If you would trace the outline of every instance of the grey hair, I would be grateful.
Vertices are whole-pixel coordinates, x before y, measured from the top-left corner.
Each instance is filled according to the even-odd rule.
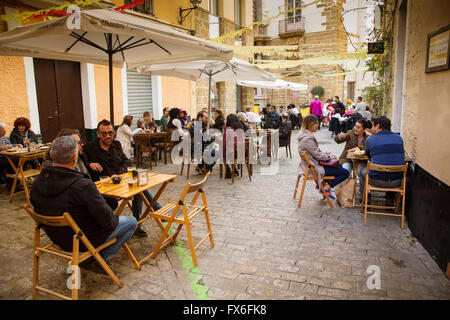
[[[288,113],[284,112],[282,114],[282,118],[286,118],[287,120],[288,116]]]
[[[0,127],[4,128],[5,129],[6,128],[6,124],[4,122],[0,122]]]
[[[63,136],[58,138],[53,141],[51,147],[50,152],[52,160],[55,163],[64,165],[69,164],[72,159],[74,155],[78,153],[78,142],[74,137],[70,136]]]
[[[244,122],[246,119],[246,114],[244,112],[241,112],[237,113],[237,115],[238,119],[242,119]]]

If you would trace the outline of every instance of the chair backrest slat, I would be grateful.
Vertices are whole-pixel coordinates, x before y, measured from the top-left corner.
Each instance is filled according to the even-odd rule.
[[[367,167],[369,171],[370,170],[385,172],[406,172],[408,166],[407,164],[394,166],[379,165],[371,163],[370,164],[370,160]]]
[[[47,152],[45,151],[41,152],[26,155],[22,156],[21,161],[22,161],[22,165],[27,162],[30,161],[37,159],[43,159],[44,163],[45,162],[47,154]]]
[[[192,193],[200,190],[203,189],[204,186],[206,182],[210,175],[210,172],[208,172],[203,179],[199,182],[195,184],[189,185],[189,187],[187,189],[187,193]]]
[[[311,163],[306,153],[305,152],[301,152],[303,153],[300,153],[301,158],[306,162],[308,166],[311,166]]]
[[[62,227],[69,226],[69,223],[64,216],[46,216],[35,213],[29,204],[26,204],[24,208],[35,221],[39,224],[46,226],[58,227]]]

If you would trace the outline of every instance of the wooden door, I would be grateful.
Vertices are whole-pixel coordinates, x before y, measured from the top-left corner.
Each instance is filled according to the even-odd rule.
[[[44,142],[51,142],[62,128],[66,128],[79,129],[84,136],[84,121],[81,86],[80,64],[76,62],[42,59],[34,59],[34,66],[40,125],[42,137]]]

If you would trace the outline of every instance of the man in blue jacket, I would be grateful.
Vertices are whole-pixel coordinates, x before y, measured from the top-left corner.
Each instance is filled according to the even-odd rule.
[[[372,135],[366,139],[365,151],[365,155],[370,158],[371,163],[379,165],[394,166],[404,164],[404,144],[401,136],[391,131],[391,122],[386,116],[380,116],[380,117],[373,119]],[[393,173],[370,170],[369,173],[369,183],[373,186],[382,188],[399,187],[401,184],[403,174],[399,172]],[[367,169],[366,167],[359,172],[360,187],[361,196],[364,191],[364,185]],[[395,193],[391,192],[387,192],[386,199],[386,205],[389,206],[393,205],[394,201]]]

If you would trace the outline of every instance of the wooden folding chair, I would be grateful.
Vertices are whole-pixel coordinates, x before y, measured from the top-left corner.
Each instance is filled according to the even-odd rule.
[[[361,206],[361,213],[364,209],[364,225],[367,225],[367,214],[381,215],[394,216],[401,217],[401,228],[404,229],[405,194],[406,196],[406,176],[408,164],[401,165],[397,166],[389,166],[379,165],[373,164],[368,161],[367,166],[367,171],[364,184],[365,184],[364,189],[363,198]],[[394,188],[383,187],[383,188],[370,185],[369,180],[369,170],[379,171],[384,172],[393,173],[398,172],[402,172],[403,174],[401,185],[400,187],[392,187]],[[374,205],[368,204],[368,194],[372,191],[394,192],[397,193],[395,206],[384,206]],[[371,211],[367,211],[369,207],[379,209],[393,209],[393,213]],[[400,204],[400,198],[402,198],[402,210],[401,214],[397,214],[398,209]]]
[[[176,141],[175,143],[171,141],[171,135],[173,131],[173,129],[172,129],[165,132],[157,133],[156,132],[155,137],[160,141],[156,142],[155,146],[157,149],[158,154],[158,158],[161,159],[162,155],[163,153],[164,155],[164,164],[167,164],[167,153],[171,153],[173,146],[176,145]],[[170,155],[169,158],[172,162]]]
[[[155,258],[160,249],[164,247],[170,243],[174,243],[183,226],[186,226],[186,230],[192,259],[194,266],[197,266],[196,249],[209,238],[211,247],[214,247],[214,241],[210,221],[210,217],[207,204],[204,186],[210,174],[209,171],[199,183],[193,184],[187,183],[178,201],[171,201],[162,208],[154,212],[150,212],[149,216],[154,218],[163,220],[168,222],[165,227],[161,236],[150,258]],[[191,231],[192,220],[202,211],[205,215],[208,232],[195,246],[194,244]],[[168,236],[168,232],[173,222],[179,225],[176,230],[172,235]],[[186,195],[195,192],[195,194],[189,205],[184,202]],[[201,194],[202,200],[202,206],[196,206],[195,204]],[[182,212],[179,212],[180,208]]]
[[[34,237],[34,245],[33,249],[34,253],[33,276],[33,299],[37,300],[39,291],[45,292],[66,300],[78,300],[78,291],[81,285],[80,283],[79,264],[91,257],[94,257],[96,261],[100,264],[105,271],[118,286],[122,289],[123,285],[115,273],[114,273],[99,253],[103,249],[111,245],[117,241],[116,238],[104,243],[96,248],[90,242],[78,226],[69,213],[65,212],[62,216],[45,216],[35,213],[28,203],[24,208],[36,222]],[[71,297],[59,293],[43,287],[39,286],[39,267],[40,257],[46,253],[51,254],[69,260],[68,264],[71,268],[72,274],[71,293]],[[61,227],[69,227],[74,231],[73,242],[73,248],[72,252],[64,251],[53,243],[45,246],[41,246],[40,241],[41,234],[40,230],[42,226]],[[80,239],[88,251],[80,253],[79,249],[80,243]]]
[[[291,145],[291,139],[292,129],[289,134],[289,141],[288,145],[280,147],[281,148],[286,148],[286,157],[288,157],[289,156],[292,160]]]
[[[11,190],[10,197],[9,201],[12,202],[17,184],[18,181],[22,183],[26,197],[27,203],[30,203],[30,196],[27,180],[32,183],[35,176],[39,175],[42,169],[42,165],[46,159],[47,151],[44,151],[36,153],[21,155],[17,166],[8,158],[11,166],[15,173],[11,174],[7,173],[6,177],[14,179],[13,184]],[[37,169],[30,168],[32,169],[23,170],[24,165],[29,161],[33,161],[34,160],[41,160],[40,164]]]
[[[252,170],[252,165],[250,161],[250,157],[253,157],[254,152],[253,145],[250,145],[250,140],[246,138],[245,142],[235,142],[234,147],[234,162],[231,167],[232,183],[234,183],[234,175],[236,166],[240,169],[240,175],[242,179],[243,173],[243,165],[246,164],[249,179],[251,182]],[[245,152],[243,155],[237,151],[241,149],[244,148]]]
[[[316,182],[315,183],[321,188],[323,196],[326,198],[331,208],[333,208],[333,205],[327,194],[323,188],[319,183],[317,174],[308,157],[306,153],[300,153],[301,159],[306,162],[307,166],[306,170],[304,175],[302,188],[298,205],[299,209],[301,206],[302,200],[304,192],[306,186],[306,182],[311,180]],[[296,195],[298,190],[299,183],[301,176],[300,174],[297,179],[296,186],[294,192],[293,198],[296,199]],[[332,180],[336,178],[333,176],[325,176],[321,178],[323,179],[321,180]],[[312,176],[309,176],[311,172]]]
[[[273,150],[274,146],[272,144],[272,131],[268,130],[266,131],[266,135],[262,135],[261,136],[262,131],[260,130],[256,130],[258,138],[262,136],[261,143],[258,143],[257,148],[257,153],[259,158],[263,157],[263,156],[268,158],[269,160],[269,166],[271,163]],[[275,152],[274,151],[275,157],[277,152]]]
[[[134,137],[136,149],[136,156],[135,154],[136,162],[136,167],[138,167],[143,164],[142,163],[143,154],[147,152],[148,152],[149,156],[149,164],[151,170],[152,168],[152,159],[155,155],[154,159],[155,167],[156,165],[156,148],[151,146],[151,135],[145,134],[136,134]]]
[[[186,165],[187,165],[187,174],[186,179],[190,178],[189,177],[191,164],[193,164],[194,163],[195,155],[192,151],[191,153],[191,156],[189,160]],[[180,176],[184,175],[183,174],[185,164],[185,160],[184,158],[181,165],[181,169]],[[204,160],[203,162],[202,160],[203,168],[206,169],[206,166]],[[194,140],[192,137],[191,140],[191,146],[194,142]],[[203,156],[202,159],[203,160]]]

